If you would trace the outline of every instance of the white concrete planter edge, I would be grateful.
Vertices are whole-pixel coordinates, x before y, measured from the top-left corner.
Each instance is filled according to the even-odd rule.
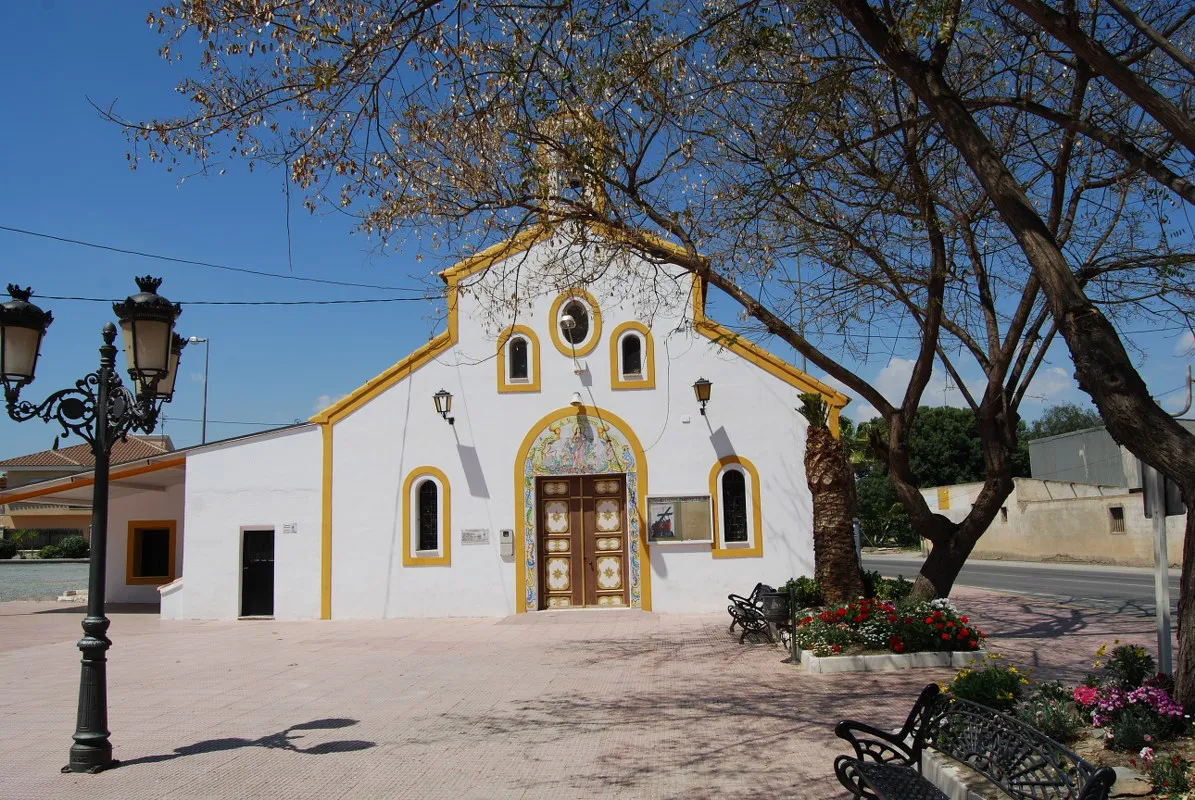
[[[961,669],[977,658],[982,658],[986,651],[981,649],[977,651],[931,652],[924,652],[901,654],[889,653],[866,655],[854,655],[817,657],[809,650],[801,650],[800,661],[808,672],[815,673],[859,672],[873,672],[925,668],[951,668]]]

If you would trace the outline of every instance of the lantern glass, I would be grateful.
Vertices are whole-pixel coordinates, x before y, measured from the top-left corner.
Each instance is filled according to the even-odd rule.
[[[35,376],[35,372],[43,331],[36,329],[12,324],[0,325],[0,377],[4,382],[21,385],[31,382]]]
[[[710,399],[712,387],[712,383],[704,378],[700,378],[692,385],[695,392],[696,398],[700,403],[707,403]]]
[[[170,366],[173,321],[127,318],[121,320],[121,325],[130,374],[135,378],[144,381],[165,376]]]
[[[172,398],[175,388],[181,356],[181,350],[175,347],[171,352],[168,371],[166,375],[157,381],[153,388],[152,395],[153,399],[169,402]],[[139,383],[141,390],[140,395],[146,396],[153,383],[152,379],[141,379]]]

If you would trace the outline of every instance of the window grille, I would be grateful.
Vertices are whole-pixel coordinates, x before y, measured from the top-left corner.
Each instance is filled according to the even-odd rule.
[[[622,361],[622,373],[624,378],[633,378],[638,379],[642,377],[642,344],[640,338],[634,334],[626,334],[621,341]]]
[[[439,549],[438,512],[438,492],[436,484],[431,480],[425,480],[418,486],[418,551],[433,551]]]
[[[528,344],[526,339],[516,338],[510,342],[510,379],[514,381],[524,381],[529,379]]]
[[[725,471],[722,479],[723,541],[728,543],[747,542],[749,538],[745,479],[743,473],[735,468]]]

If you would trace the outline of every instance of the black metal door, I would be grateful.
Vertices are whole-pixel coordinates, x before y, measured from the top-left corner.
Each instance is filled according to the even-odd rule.
[[[242,593],[241,616],[272,616],[274,604],[274,530],[246,530],[243,536],[242,571]]]

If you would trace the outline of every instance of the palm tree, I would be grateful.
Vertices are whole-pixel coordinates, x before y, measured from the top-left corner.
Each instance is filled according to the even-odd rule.
[[[813,532],[815,555],[815,577],[820,584],[827,604],[850,602],[863,594],[861,570],[854,543],[853,524],[855,502],[854,477],[843,441],[834,438],[827,425],[829,408],[819,394],[801,394],[802,407],[798,410],[809,422],[804,464],[813,502]]]

